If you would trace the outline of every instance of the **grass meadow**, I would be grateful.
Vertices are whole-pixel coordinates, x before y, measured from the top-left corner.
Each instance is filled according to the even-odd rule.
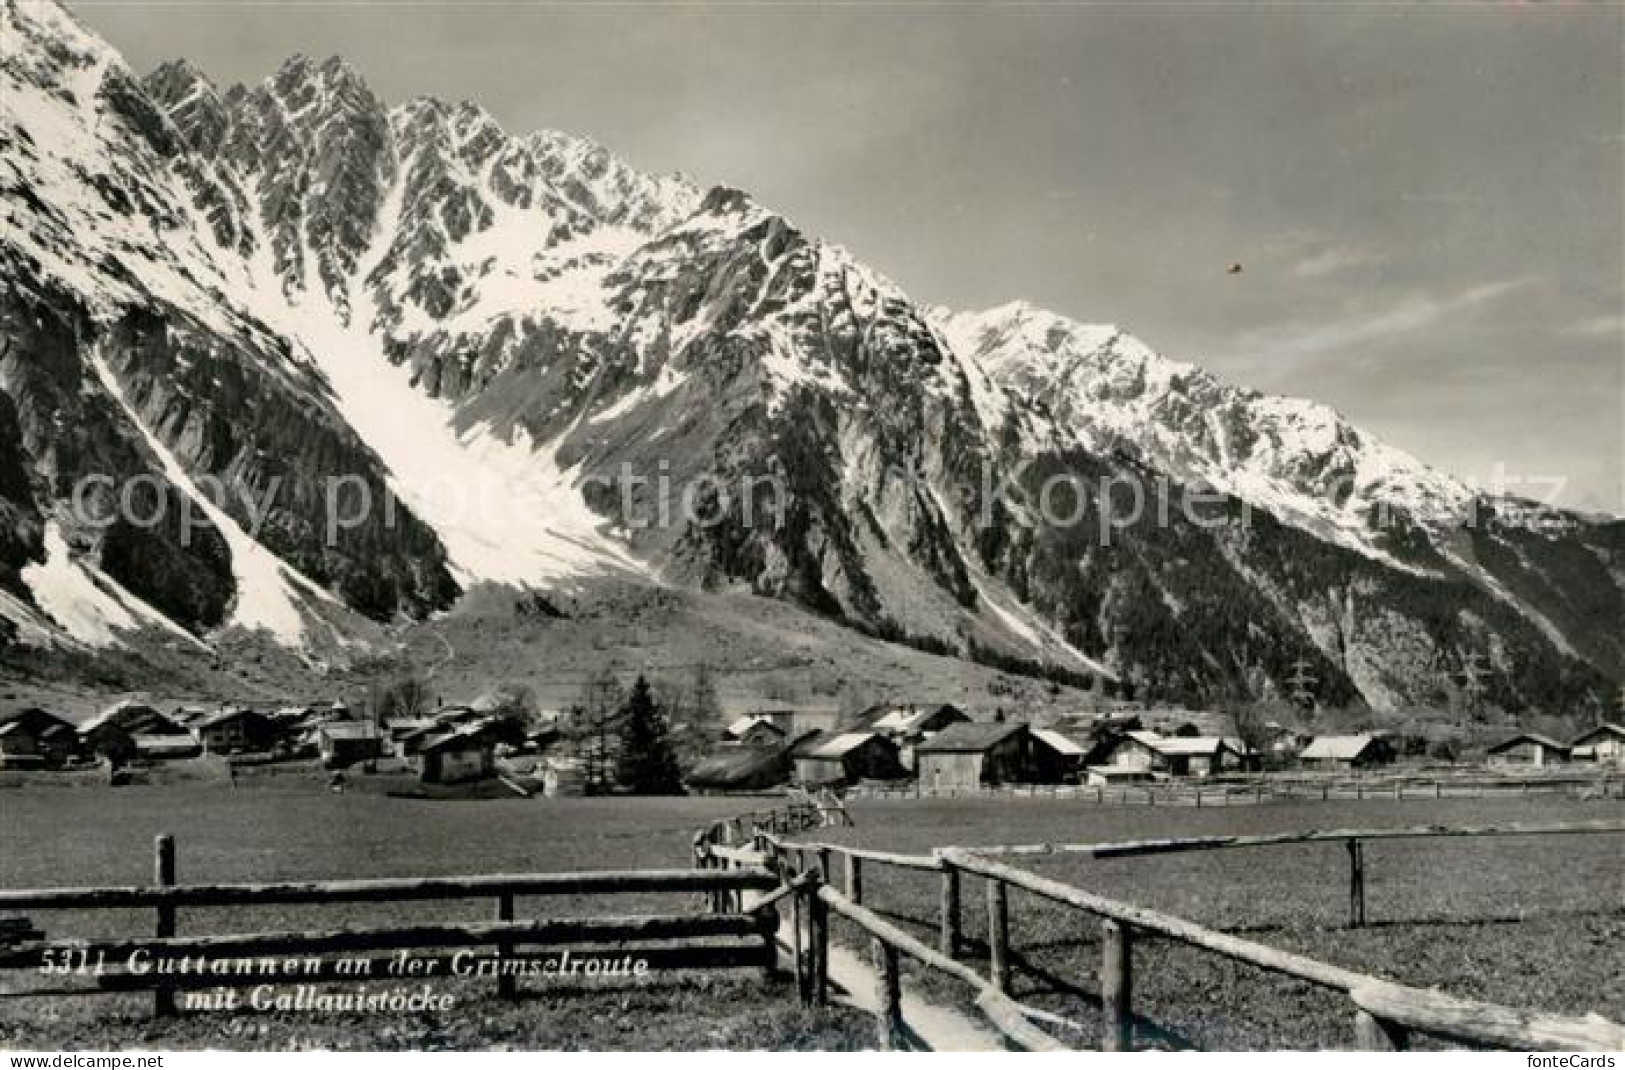
[[[1347,929],[1347,854],[1338,842],[1101,861],[1064,856],[1013,860],[1078,886],[1399,981],[1551,1012],[1625,1014],[1625,836],[1379,842],[1366,844],[1368,927]],[[552,799],[434,802],[328,791],[313,779],[288,777],[239,784],[0,789],[0,885],[11,887],[145,883],[151,879],[153,836],[174,834],[182,882],[248,881],[689,866],[691,833],[713,819],[765,805],[761,799]],[[48,1047],[141,1043],[236,1047],[850,1047],[867,1039],[867,1025],[846,1011],[803,1012],[788,986],[740,974],[671,980],[619,992],[537,991],[516,1005],[491,1000],[480,985],[454,1013],[385,1021],[293,1014],[189,1015],[178,1024],[149,1022],[145,997],[0,1000],[0,1045]],[[857,827],[808,834],[902,852],[1004,842],[1100,842],[1150,837],[1331,828],[1593,820],[1625,816],[1625,804],[1533,797],[1509,799],[1274,803],[1209,810],[1098,806],[1075,800],[1007,798],[858,801],[852,807]],[[1334,995],[1162,941],[1142,938],[1135,950],[1135,997],[1144,1045],[1180,1048],[1316,1048],[1348,1045],[1353,1011]],[[1096,1044],[1098,927],[1092,920],[1012,890],[1011,917],[1016,997],[1081,1023],[1073,1043]],[[198,933],[490,918],[491,902],[453,902],[181,910],[178,931]],[[865,870],[865,902],[926,937],[936,931],[937,877],[871,865]],[[698,910],[696,896],[624,896],[519,901],[518,916]],[[51,935],[79,937],[151,932],[151,911],[60,912],[35,918]],[[985,960],[984,885],[967,876],[962,894],[968,959]],[[944,1002],[964,1002],[957,984],[906,964],[907,976]],[[857,941],[838,921],[836,939]]]
[[[1367,927],[1347,927],[1348,861],[1342,842],[1095,860],[1065,855],[1004,860],[1096,893],[1175,914],[1214,928],[1401,982],[1516,1006],[1625,1020],[1625,834],[1372,842],[1365,844]],[[925,852],[940,845],[1113,842],[1155,837],[1349,828],[1585,821],[1625,816],[1625,804],[1533,797],[1496,800],[1294,802],[1211,810],[1111,807],[1038,799],[875,800],[853,806],[856,827],[811,836],[903,852]],[[1141,937],[1135,946],[1135,1007],[1142,1016],[1141,1043],[1159,1047],[1294,1049],[1348,1046],[1354,1012],[1340,996],[1167,941]],[[1099,929],[1096,920],[1013,889],[1009,892],[1014,997],[1064,1015],[1086,1027],[1072,1040],[1097,1044]],[[934,941],[938,877],[869,863],[864,871],[865,903]],[[986,970],[985,883],[967,875],[961,892],[967,958]],[[962,1000],[961,986],[914,967],[909,975],[945,1000]]]

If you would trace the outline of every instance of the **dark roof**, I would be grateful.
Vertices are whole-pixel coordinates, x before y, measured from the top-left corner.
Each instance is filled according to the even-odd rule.
[[[57,726],[73,728],[72,723],[65,719],[38,707],[26,707],[24,708],[0,712],[0,725],[14,723],[31,722],[42,731]]]
[[[895,752],[895,746],[878,733],[859,730],[831,730],[804,737],[797,741],[793,749],[793,757],[813,759],[839,759],[857,749],[878,741]]]
[[[266,721],[270,720],[254,710],[243,708],[236,708],[223,710],[198,718],[189,723],[192,729],[205,729],[237,719],[246,717]]]
[[[750,781],[764,774],[779,774],[785,772],[787,749],[782,745],[769,745],[763,746],[735,744],[717,748],[699,761],[685,779],[690,783],[702,786],[724,786]]]
[[[1610,723],[1605,723],[1593,727],[1576,737],[1570,746],[1580,746],[1593,739],[1599,739],[1604,736],[1612,735],[1625,738],[1625,725]]]
[[[907,730],[944,713],[964,719],[969,719],[964,712],[951,704],[941,703],[882,703],[867,708],[843,723],[851,726],[890,731]]]
[[[1014,734],[1026,731],[1026,725],[1020,722],[960,722],[952,725],[916,746],[915,753],[981,752],[988,749]]]
[[[1489,748],[1488,753],[1496,753],[1510,749],[1524,742],[1534,742],[1549,749],[1560,751],[1567,751],[1570,747],[1547,736],[1537,733],[1524,731]]]
[[[493,742],[482,724],[464,729],[449,731],[428,740],[422,749],[425,754],[445,750],[483,748],[492,746]]]

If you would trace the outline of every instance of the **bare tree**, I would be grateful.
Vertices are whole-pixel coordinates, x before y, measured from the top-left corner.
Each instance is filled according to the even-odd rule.
[[[613,784],[613,765],[610,754],[610,739],[615,733],[616,716],[623,703],[622,690],[613,673],[606,669],[592,676],[584,686],[581,699],[572,712],[571,732],[578,754],[585,764],[585,792],[593,795],[606,793]]]
[[[423,716],[431,710],[433,701],[431,691],[427,683],[415,677],[404,677],[387,684],[382,682],[375,683],[369,692],[369,705],[373,720],[380,724],[391,720],[410,719]]]

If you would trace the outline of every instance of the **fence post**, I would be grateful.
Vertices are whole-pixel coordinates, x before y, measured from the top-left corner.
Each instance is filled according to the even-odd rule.
[[[1350,861],[1349,910],[1349,927],[1354,928],[1362,928],[1366,920],[1365,897],[1365,871],[1363,857],[1363,846],[1360,840],[1350,838],[1346,843]]]
[[[881,1051],[891,1051],[900,1049],[903,1036],[903,1022],[901,1004],[901,987],[898,951],[877,937],[872,942],[874,963],[877,975],[878,991],[877,1022],[877,1045]]]
[[[855,904],[862,904],[862,861],[858,856],[849,853],[846,857],[846,895]]]
[[[831,850],[827,848],[820,848],[818,852],[820,881],[824,883],[833,883],[833,876],[831,860]]]
[[[961,889],[960,870],[950,862],[944,860],[940,881],[940,918],[939,951],[950,958],[957,958],[962,941],[960,897]]]
[[[989,877],[987,881],[988,939],[990,958],[990,981],[995,991],[1004,992],[1008,990],[1009,975],[1008,920],[1008,895],[1007,888],[1003,881]]]
[[[809,902],[810,914],[809,925],[810,963],[812,970],[811,986],[814,1005],[825,1006],[828,1001],[829,954],[828,907],[817,893],[821,885],[816,882],[809,886]]]
[[[793,893],[790,897],[792,909],[792,952],[798,998],[803,1007],[811,1003],[811,996],[809,984],[810,971],[806,956],[807,940],[804,928],[808,923],[808,911],[803,899],[807,892],[803,889]]]
[[[176,884],[176,866],[175,843],[172,835],[165,833],[156,836],[154,842],[154,884],[163,887]],[[155,936],[160,939],[172,938],[176,934],[176,911],[172,905],[161,905],[156,908]],[[175,996],[172,988],[161,985],[154,989],[153,1012],[155,1017],[173,1016],[176,1012]]]
[[[1128,926],[1111,919],[1102,919],[1101,995],[1103,1012],[1103,1050],[1109,1052],[1131,1051],[1133,1044],[1132,999],[1132,931]]]
[[[776,905],[770,904],[756,912],[757,921],[763,941],[762,979],[768,984],[772,984],[782,976],[778,962],[778,948],[777,935],[781,927],[780,916]]]
[[[1404,1028],[1396,1024],[1382,1020],[1362,1009],[1357,1009],[1354,1022],[1356,1051],[1403,1051],[1408,1049],[1408,1034]]]
[[[506,942],[498,945],[498,961],[499,967],[498,992],[499,998],[514,1000],[517,996],[517,979],[510,971],[510,959],[514,952],[513,944]],[[497,901],[496,918],[497,922],[512,922],[514,918],[514,896],[510,893],[500,893]]]

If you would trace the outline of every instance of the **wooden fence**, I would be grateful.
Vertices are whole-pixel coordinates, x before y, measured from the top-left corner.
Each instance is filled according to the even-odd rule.
[[[0,947],[0,970],[56,967],[49,976],[80,982],[77,986],[8,990],[7,997],[61,996],[152,989],[156,1016],[175,1013],[177,990],[234,988],[283,982],[360,981],[388,978],[390,959],[367,957],[380,952],[409,952],[442,979],[455,952],[486,948],[495,951],[497,992],[506,998],[518,995],[518,972],[512,966],[553,958],[566,949],[578,960],[600,957],[642,961],[650,970],[748,968],[776,970],[778,917],[771,905],[742,909],[742,894],[776,887],[776,878],[762,867],[512,874],[267,883],[178,884],[174,840],[165,834],[155,841],[155,883],[141,886],[0,890],[0,910],[63,911],[150,908],[156,916],[151,936],[87,939],[51,937],[36,930]],[[240,933],[180,935],[178,910],[188,908],[385,902],[488,900],[494,905],[492,921]],[[710,911],[517,919],[518,898],[598,895],[663,894],[710,897]],[[160,972],[157,963],[189,960],[244,964],[237,976],[208,971]]]
[[[1344,994],[1349,999],[1354,1046],[1366,1050],[1401,1050],[1418,1034],[1477,1046],[1529,1050],[1625,1050],[1625,1028],[1594,1015],[1582,1018],[1537,1014],[1398,984],[1213,930],[1174,916],[1102,897],[988,857],[1070,853],[1112,857],[1319,842],[1344,842],[1350,857],[1350,925],[1365,923],[1363,841],[1431,837],[1533,836],[1625,833],[1625,821],[1576,824],[1321,830],[1265,836],[1206,837],[1099,844],[1028,844],[940,848],[929,855],[900,854],[833,843],[789,841],[766,829],[726,826],[737,842],[713,841],[711,829],[696,838],[697,853],[722,866],[764,866],[780,877],[778,896],[792,901],[791,943],[803,996],[816,1003],[828,998],[828,912],[839,914],[869,936],[878,982],[877,1041],[882,1047],[898,1046],[904,1034],[897,957],[902,954],[972,987],[976,1004],[1010,1045],[1023,1050],[1050,1050],[1065,1047],[1033,1022],[1064,1023],[1064,1019],[1010,1000],[1009,892],[1012,887],[1096,917],[1101,925],[1101,960],[1098,967],[1105,1050],[1130,1050],[1134,1044],[1133,949],[1137,935],[1152,934]],[[939,873],[938,947],[932,948],[863,905],[863,869],[868,863]],[[963,947],[961,897],[965,873],[986,881],[989,972],[985,978],[959,960]],[[844,893],[835,889],[834,856],[843,858]]]
[[[1372,775],[1364,777],[1328,776],[1272,776],[1204,781],[1188,778],[1119,785],[1017,784],[934,790],[916,782],[897,787],[862,783],[849,789],[849,797],[876,799],[951,798],[1064,799],[1104,805],[1130,805],[1207,808],[1253,805],[1278,800],[1356,801],[1500,798],[1533,795],[1553,795],[1599,799],[1625,799],[1625,777],[1613,775],[1589,776],[1560,775],[1521,777]]]

